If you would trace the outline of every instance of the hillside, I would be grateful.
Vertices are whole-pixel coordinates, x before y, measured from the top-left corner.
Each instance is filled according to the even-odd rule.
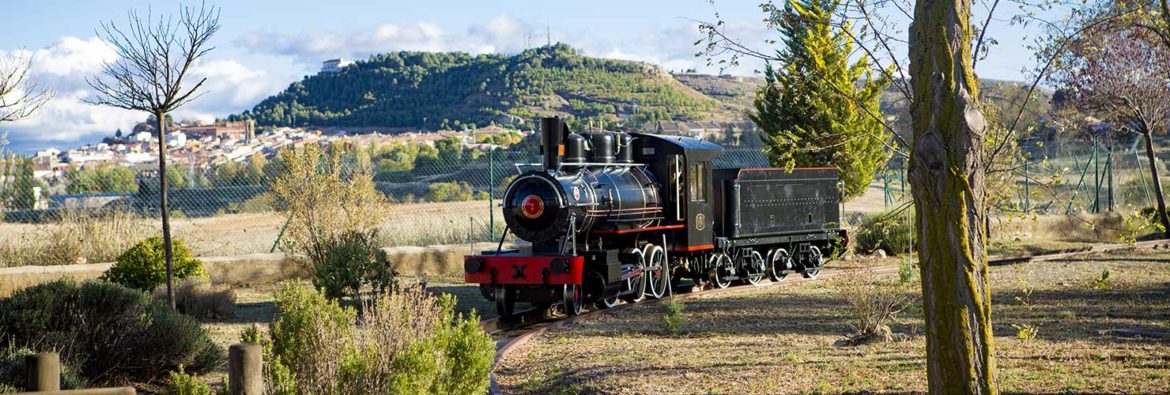
[[[730,111],[718,101],[683,84],[657,66],[644,63],[587,57],[566,44],[556,44],[509,56],[497,54],[471,55],[464,53],[399,52],[375,55],[335,73],[324,73],[308,76],[232,119],[253,118],[259,125],[430,128],[446,128],[470,125],[484,126],[490,124],[521,125],[539,115],[562,115],[578,121],[593,120],[612,122],[625,119],[634,124],[659,121],[739,118],[738,111]]]

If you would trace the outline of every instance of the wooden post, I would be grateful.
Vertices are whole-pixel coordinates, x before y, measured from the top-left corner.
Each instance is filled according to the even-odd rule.
[[[26,359],[26,391],[60,391],[60,362],[58,354],[54,352],[48,352],[27,356]]]
[[[228,387],[230,395],[260,395],[264,393],[262,362],[262,351],[260,346],[256,344],[241,343],[230,346],[229,351],[229,357]]]

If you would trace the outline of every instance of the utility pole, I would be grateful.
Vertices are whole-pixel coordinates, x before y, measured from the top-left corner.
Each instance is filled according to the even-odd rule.
[[[488,152],[489,176],[489,184],[488,188],[489,196],[489,222],[488,226],[489,240],[494,240],[494,201],[493,192],[495,183],[494,178],[494,149],[489,148]]]

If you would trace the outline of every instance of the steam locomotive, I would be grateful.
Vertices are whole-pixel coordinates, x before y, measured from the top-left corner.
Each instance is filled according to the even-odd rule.
[[[836,168],[803,168],[791,170],[771,168],[713,169],[714,159],[723,151],[720,146],[696,138],[606,131],[571,132],[560,118],[544,118],[541,122],[541,163],[532,165],[509,184],[502,203],[507,232],[531,243],[531,251],[497,249],[464,257],[465,282],[478,284],[484,297],[495,304],[501,317],[512,317],[519,301],[544,309],[561,302],[567,315],[578,315],[587,304],[609,309],[622,300],[629,302],[666,296],[686,278],[699,285],[726,288],[734,282],[757,284],[767,277],[776,282],[793,273],[815,278],[828,258],[837,253],[848,237],[839,225],[842,186]]]

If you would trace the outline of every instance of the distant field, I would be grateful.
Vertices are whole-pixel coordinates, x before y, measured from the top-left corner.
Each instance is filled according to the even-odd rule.
[[[924,339],[920,336],[906,342],[876,343],[855,347],[838,347],[833,344],[852,331],[838,288],[850,278],[686,299],[684,310],[687,322],[682,336],[666,336],[662,331],[663,304],[642,305],[610,313],[593,315],[540,336],[503,360],[496,369],[497,381],[506,393],[878,393],[926,391]],[[1170,254],[1133,256],[1098,256],[1090,259],[1032,263],[992,269],[994,327],[1001,391],[1026,393],[1163,393],[1170,387],[1170,339],[1121,336],[1100,332],[1119,329],[1170,331]],[[922,333],[921,306],[912,306],[894,327],[894,331]],[[1020,340],[1015,325],[1038,328],[1034,340]],[[1109,285],[1099,290],[1092,285],[1105,268],[1111,272]]]

